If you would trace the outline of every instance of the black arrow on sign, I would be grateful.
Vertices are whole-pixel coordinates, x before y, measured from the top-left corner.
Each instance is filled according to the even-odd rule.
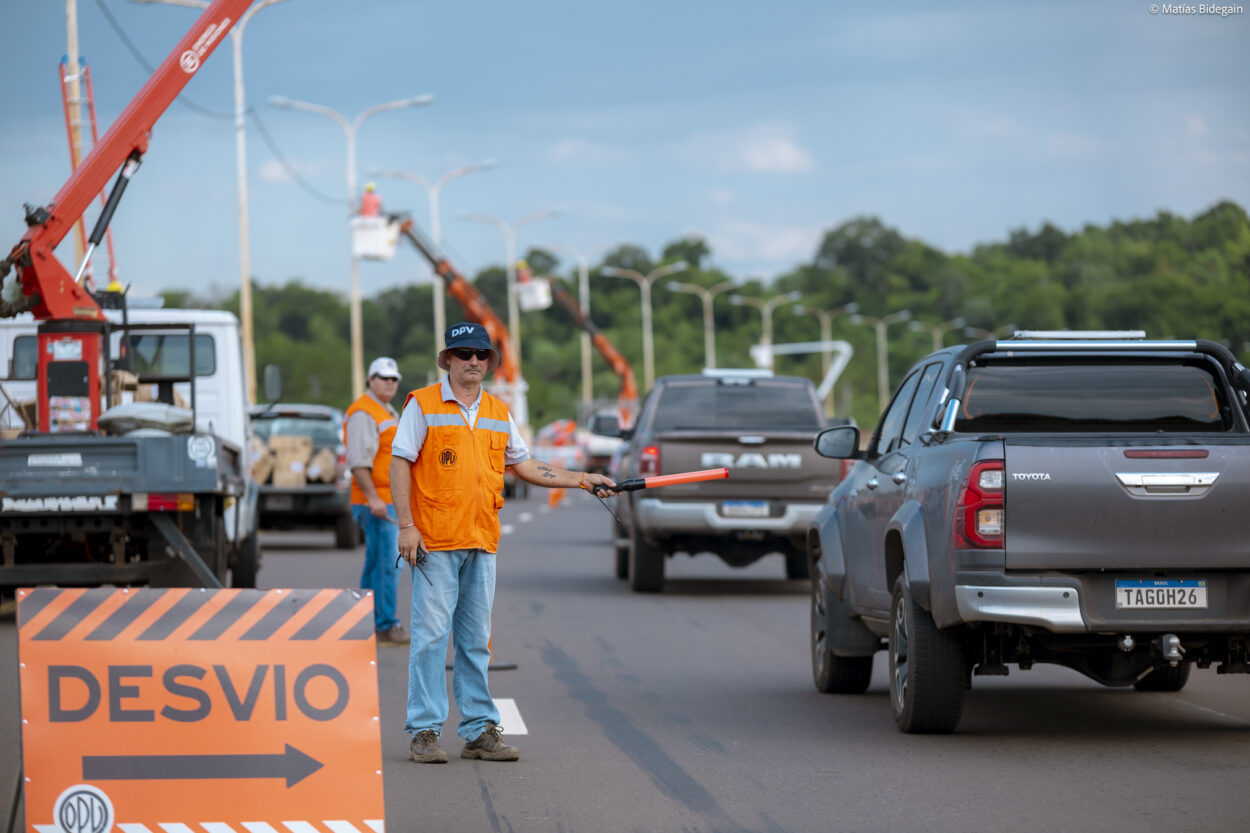
[[[287,743],[283,754],[168,755],[108,756],[83,756],[83,779],[87,781],[104,780],[152,780],[250,778],[285,778],[287,788],[292,786],[323,767],[322,763]]]

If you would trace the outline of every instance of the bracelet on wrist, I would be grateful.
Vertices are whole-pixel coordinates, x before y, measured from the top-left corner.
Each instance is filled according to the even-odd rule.
[[[578,483],[578,488],[585,490],[585,485],[584,481],[585,477],[585,472],[581,472]]]
[[[398,527],[401,530],[413,527],[415,526],[415,523],[411,523],[406,525],[402,525]]]

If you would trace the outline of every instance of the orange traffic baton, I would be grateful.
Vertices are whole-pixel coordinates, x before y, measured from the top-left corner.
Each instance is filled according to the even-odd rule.
[[[618,492],[633,491],[650,488],[656,488],[664,486],[686,484],[719,479],[725,479],[730,476],[727,467],[720,468],[637,478],[630,478],[620,482],[612,489],[604,486],[595,486],[595,497],[601,497],[600,492],[613,491]]]

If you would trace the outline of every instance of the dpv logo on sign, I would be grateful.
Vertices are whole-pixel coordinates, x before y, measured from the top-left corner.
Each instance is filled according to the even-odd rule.
[[[358,590],[68,589],[42,588],[18,590],[20,680],[28,828],[39,833],[111,833],[115,827],[130,833],[199,829],[207,822],[223,830],[290,829],[382,832],[383,808],[373,596]]]

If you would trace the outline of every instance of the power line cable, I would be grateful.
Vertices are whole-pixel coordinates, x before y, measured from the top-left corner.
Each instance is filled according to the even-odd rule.
[[[311,185],[285,156],[267,129],[257,110],[249,106],[245,111],[245,115],[251,116],[273,156],[297,185],[316,199],[331,204],[341,204],[350,202],[346,197],[341,198],[328,195]],[[155,71],[154,67],[148,62],[107,7],[102,0],[94,0],[116,34],[134,58],[150,75]],[[215,111],[202,106],[183,95],[179,95],[176,100],[196,113],[208,117],[222,120],[234,118],[234,114]]]
[[[115,33],[135,59],[151,76],[156,70],[144,57],[102,0],[94,0]],[[183,95],[178,95],[176,100],[193,111],[210,118],[222,120],[233,119],[234,114],[215,111],[202,106]]]

